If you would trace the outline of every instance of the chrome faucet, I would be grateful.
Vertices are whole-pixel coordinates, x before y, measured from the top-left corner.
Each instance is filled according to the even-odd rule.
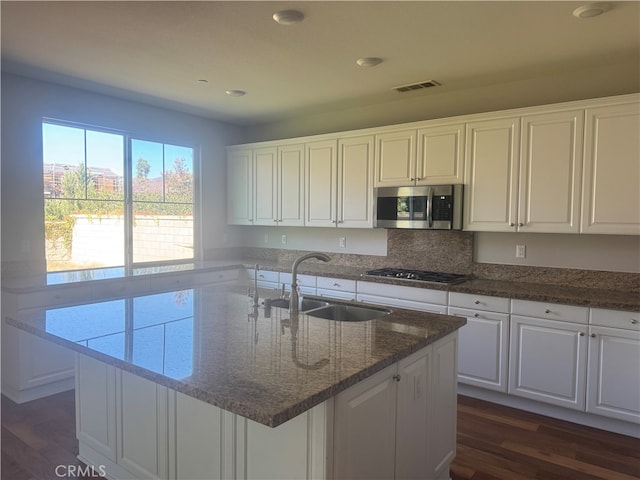
[[[308,259],[314,258],[326,262],[330,261],[330,257],[322,253],[318,252],[315,252],[307,254],[301,256],[294,261],[292,268],[291,293],[289,302],[289,312],[298,312],[299,308],[299,298],[297,280],[297,273],[299,264],[304,261]]]

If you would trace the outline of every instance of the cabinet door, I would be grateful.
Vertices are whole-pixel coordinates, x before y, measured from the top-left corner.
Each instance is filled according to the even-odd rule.
[[[374,136],[364,136],[338,140],[338,147],[338,212],[337,221],[339,227],[352,228],[371,228],[373,224],[373,159]]]
[[[228,151],[227,168],[227,222],[230,224],[241,225],[253,225],[253,162],[251,149],[242,149]]]
[[[464,177],[463,165],[464,155],[464,124],[449,125],[419,128],[417,134],[417,151],[416,184],[458,184],[463,183]]]
[[[266,225],[273,226],[277,220],[277,151],[275,147],[265,147],[253,151],[253,158],[254,180],[253,190],[254,206],[254,225]]]
[[[467,317],[467,324],[459,330],[458,382],[507,393],[508,355],[508,332],[509,318],[508,314],[472,310],[450,307],[449,314]]]
[[[124,371],[118,371],[116,383],[117,403],[118,464],[125,468],[137,478],[154,479],[168,479],[168,395],[167,388],[150,381]]]
[[[429,385],[431,361],[430,350],[419,352],[401,361],[398,366],[397,420],[396,441],[396,479],[413,479],[424,478],[425,472],[429,471],[428,455],[424,454],[429,450],[428,428],[429,398]]]
[[[80,443],[89,447],[114,462],[116,461],[116,419],[115,368],[86,356],[78,354],[76,358],[76,435]]]
[[[416,168],[415,164],[416,156],[416,130],[408,130],[383,133],[376,135],[376,154],[374,187],[391,186],[404,186],[414,184],[416,175]]]
[[[591,326],[590,333],[588,375],[587,408],[588,412],[635,423],[640,423],[640,377],[638,373],[638,367],[640,363],[640,332],[603,327]]]
[[[584,410],[585,405],[586,361],[586,325],[511,315],[510,350],[509,393],[515,395],[577,410]]]
[[[336,217],[336,206],[337,196],[336,192],[337,180],[337,166],[336,155],[337,141],[329,140],[313,142],[306,144],[305,173],[305,226],[335,226],[337,222]]]
[[[525,116],[522,120],[522,130],[518,220],[518,231],[550,233],[575,233],[579,232],[580,192],[582,165],[582,145],[584,125],[584,110],[571,111]]]
[[[475,231],[515,231],[517,208],[519,125],[519,118],[500,119],[472,122],[467,124],[466,131],[465,168],[464,229]]]
[[[278,147],[278,186],[277,191],[278,197],[277,218],[277,225],[294,226],[300,226],[304,225],[304,146],[303,144]]]
[[[431,386],[428,399],[429,411],[429,420],[427,428],[429,436],[427,453],[429,466],[426,474],[420,478],[441,479],[449,479],[449,466],[456,454],[457,408],[457,382],[456,378],[458,351],[458,335],[454,332],[432,344],[430,376],[429,385]]]
[[[586,109],[586,132],[581,233],[625,234],[640,235],[640,105],[635,103]]]
[[[334,426],[334,478],[371,480],[375,479],[386,480],[394,478],[396,411],[396,382],[393,377],[396,371],[395,365],[383,370],[335,396]]]

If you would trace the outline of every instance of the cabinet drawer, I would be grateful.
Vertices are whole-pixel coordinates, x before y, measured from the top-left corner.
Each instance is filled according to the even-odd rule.
[[[300,287],[316,288],[316,276],[303,274],[297,274],[297,282]],[[289,291],[292,279],[292,273],[280,273],[280,283],[284,283]]]
[[[354,280],[324,277],[317,277],[317,288],[320,289],[331,290],[335,290],[347,292],[351,292],[355,293],[356,289],[356,281]]]
[[[258,270],[257,280],[259,286],[266,287],[278,287],[279,281],[279,272],[270,271],[266,270]],[[255,269],[247,269],[247,280],[249,284],[253,285],[255,272]]]
[[[542,302],[529,301],[523,300],[511,300],[511,313],[514,314],[546,319],[570,322],[584,324],[588,324],[588,307],[582,307]]]
[[[22,309],[26,308],[41,307],[45,306],[79,302],[91,299],[92,295],[92,289],[90,285],[77,286],[64,288],[49,288],[31,293],[25,294],[20,294],[18,298],[18,308]]]
[[[619,328],[633,330],[640,330],[640,312],[621,311],[605,309],[592,308],[590,311],[590,324],[595,325],[615,328]]]
[[[207,276],[207,283],[229,282],[237,280],[239,276],[238,270],[221,270],[217,271],[209,272]]]
[[[455,307],[504,313],[509,313],[509,299],[505,298],[490,296],[451,292],[449,295],[449,305]]]
[[[443,305],[447,305],[447,292],[445,291],[408,287],[403,286],[369,282],[357,282],[357,290],[358,294],[362,294],[421,302]]]

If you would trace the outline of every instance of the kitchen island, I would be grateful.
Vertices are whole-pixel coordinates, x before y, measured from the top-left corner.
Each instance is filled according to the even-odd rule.
[[[211,479],[216,478],[448,478],[448,467],[455,453],[457,330],[466,323],[464,318],[398,309],[376,319],[358,322],[337,321],[314,317],[312,311],[291,314],[285,308],[255,306],[239,287],[221,285],[196,287],[80,305],[31,310],[7,320],[11,325],[77,351],[76,379],[77,425],[81,461],[104,469],[111,478]]]

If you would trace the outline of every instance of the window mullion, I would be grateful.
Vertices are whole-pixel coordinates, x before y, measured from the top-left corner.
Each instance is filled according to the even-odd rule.
[[[125,263],[125,271],[126,275],[132,274],[133,264],[133,216],[132,167],[133,162],[132,159],[131,137],[126,135],[125,148],[125,154],[124,156],[125,162],[123,175],[124,179],[124,196],[125,200],[124,211],[124,225],[125,233],[124,237]]]

